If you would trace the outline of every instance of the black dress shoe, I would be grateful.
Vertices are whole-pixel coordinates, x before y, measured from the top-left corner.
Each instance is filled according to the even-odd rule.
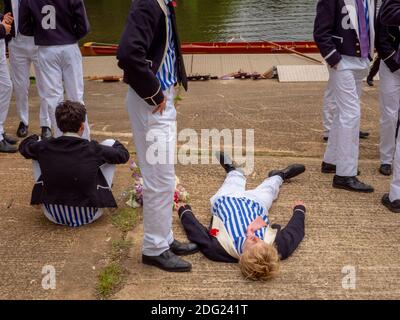
[[[8,144],[12,145],[16,145],[18,142],[18,140],[7,135],[6,134],[6,133],[3,134],[3,138]]]
[[[41,139],[43,140],[47,140],[51,138],[52,138],[52,132],[50,128],[48,127],[41,127],[42,131],[41,132]]]
[[[323,137],[324,142],[328,142],[329,138],[330,137]]]
[[[361,131],[359,133],[359,138],[362,139],[367,139],[370,135],[370,133]]]
[[[358,180],[357,177],[342,177],[335,175],[334,179],[333,180],[333,186],[334,188],[343,189],[350,191],[364,193],[370,193],[374,192],[374,188]]]
[[[7,141],[3,140],[1,141],[0,142],[0,153],[16,153],[18,150],[16,146],[10,145]]]
[[[373,79],[368,78],[367,80],[367,84],[371,87],[375,86],[374,85],[374,83]]]
[[[142,255],[142,263],[148,265],[154,266],[159,268],[165,271],[172,272],[189,272],[193,266],[188,262],[175,255],[171,250],[167,250],[160,255],[155,257]]]
[[[232,159],[227,155],[224,154],[224,152],[216,152],[215,156],[216,156],[219,161],[219,162],[226,172],[226,173],[230,173],[232,171],[238,170],[237,169],[233,163]]]
[[[28,136],[28,126],[26,125],[22,122],[21,121],[17,130],[17,136],[21,138],[24,138]]]
[[[379,171],[382,175],[386,176],[390,176],[392,173],[392,166],[389,164],[382,164],[379,169]]]
[[[335,174],[336,172],[336,165],[331,164],[323,162],[322,163],[321,168],[321,172],[327,174]],[[361,175],[361,173],[358,169],[357,174],[357,176]]]
[[[390,201],[389,194],[385,194],[382,198],[381,203],[391,211],[395,213],[400,213],[400,200]]]
[[[270,172],[269,173],[269,177],[275,176],[277,175],[281,176],[284,181],[285,179],[285,181],[293,178],[305,172],[306,169],[304,165],[300,164],[294,164],[282,170],[274,170]]]
[[[328,174],[335,173],[336,173],[336,165],[331,164],[323,162],[322,163],[321,168],[321,172],[324,173]]]
[[[198,252],[199,250],[197,244],[193,243],[180,243],[179,241],[175,240],[174,241],[170,246],[170,250],[176,255],[180,256],[184,256],[194,254]]]

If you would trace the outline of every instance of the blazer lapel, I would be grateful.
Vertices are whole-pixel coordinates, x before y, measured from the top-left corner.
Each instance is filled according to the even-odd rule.
[[[344,0],[345,5],[347,9],[352,26],[356,32],[359,39],[359,29],[358,25],[357,8],[355,0]]]
[[[373,57],[375,52],[375,28],[376,8],[376,0],[368,0],[369,10],[369,14],[370,20],[369,18],[369,23],[370,29],[369,27],[370,33],[370,46],[371,50],[370,54],[372,58]]]
[[[14,19],[15,33],[17,35],[19,28],[18,30],[19,10],[19,0],[11,0],[11,2],[13,14]]]

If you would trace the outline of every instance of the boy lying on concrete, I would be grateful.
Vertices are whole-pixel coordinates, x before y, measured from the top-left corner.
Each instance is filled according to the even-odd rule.
[[[203,254],[212,261],[231,263],[239,262],[240,269],[246,278],[254,280],[267,280],[276,276],[279,271],[279,261],[288,258],[296,249],[304,237],[304,223],[306,210],[303,202],[296,203],[292,217],[286,228],[282,229],[279,225],[269,226],[268,211],[277,197],[282,183],[303,173],[306,168],[302,165],[293,165],[283,170],[271,171],[268,178],[260,186],[253,190],[246,190],[246,179],[243,173],[232,165],[232,161],[222,153],[217,156],[227,173],[226,180],[215,196],[211,197],[212,219],[210,228],[204,227],[195,217],[190,206],[183,204],[178,211],[180,219],[190,241],[196,243]]]
[[[77,227],[91,223],[100,218],[103,212],[102,208],[117,207],[111,188],[116,164],[124,164],[129,160],[130,154],[120,142],[109,139],[100,144],[94,141],[89,141],[82,138],[85,129],[86,109],[81,103],[66,101],[58,106],[55,114],[58,128],[64,133],[61,137],[40,141],[38,136],[34,135],[24,140],[19,147],[20,153],[27,159],[32,159],[34,172],[35,184],[32,195],[31,205],[42,205],[45,216],[54,223],[73,227]]]

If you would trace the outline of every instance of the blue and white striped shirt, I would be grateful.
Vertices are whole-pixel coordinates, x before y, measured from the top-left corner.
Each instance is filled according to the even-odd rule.
[[[102,211],[98,208],[84,207],[76,207],[61,205],[51,205],[43,204],[44,213],[48,219],[57,224],[63,225],[71,227],[79,227],[93,222],[98,219],[101,215]]]
[[[172,30],[173,30],[172,23],[171,14],[169,11],[168,16],[168,31],[167,29],[168,37],[168,47],[166,56],[164,61],[161,67],[156,76],[160,82],[161,86],[161,90],[164,91],[168,90],[172,86],[174,86],[177,81],[177,61],[175,49],[175,45],[174,36]],[[167,6],[170,1],[172,0],[164,0]]]
[[[215,201],[212,210],[213,214],[221,219],[229,235],[233,241],[236,249],[239,255],[243,255],[243,246],[247,238],[246,231],[251,223],[260,216],[266,222],[267,226],[257,231],[255,234],[259,239],[264,240],[267,228],[269,227],[269,221],[267,215],[266,209],[262,207],[259,203],[244,197],[239,198],[237,197],[223,196]]]

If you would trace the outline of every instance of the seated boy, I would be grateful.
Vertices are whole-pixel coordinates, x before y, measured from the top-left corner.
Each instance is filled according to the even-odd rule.
[[[113,207],[117,206],[111,190],[116,164],[124,164],[130,159],[130,154],[122,144],[113,140],[107,140],[100,144],[94,141],[90,142],[82,137],[85,129],[86,109],[81,103],[67,101],[60,104],[56,110],[56,119],[58,127],[63,133],[61,137],[40,141],[39,137],[35,135],[29,137],[20,144],[19,151],[27,159],[32,159],[35,183],[33,190],[31,205],[41,205],[46,217],[54,223],[73,227],[77,227],[91,223],[100,218],[103,212],[101,208]]]
[[[277,197],[282,183],[303,173],[306,168],[302,165],[293,165],[283,170],[269,172],[269,177],[260,186],[253,190],[245,190],[246,184],[246,179],[243,173],[235,168],[228,157],[221,153],[219,156],[221,164],[228,174],[224,183],[216,195],[211,198],[211,203],[213,218],[209,229],[200,224],[194,215],[189,205],[182,205],[178,211],[180,219],[190,241],[196,243],[203,254],[208,258],[214,261],[232,263],[239,262],[240,269],[246,278],[254,280],[267,280],[276,276],[279,270],[279,260],[288,258],[298,246],[304,237],[304,223],[306,210],[303,203],[299,202],[295,205],[293,216],[284,230],[278,225],[269,226],[268,211]]]

